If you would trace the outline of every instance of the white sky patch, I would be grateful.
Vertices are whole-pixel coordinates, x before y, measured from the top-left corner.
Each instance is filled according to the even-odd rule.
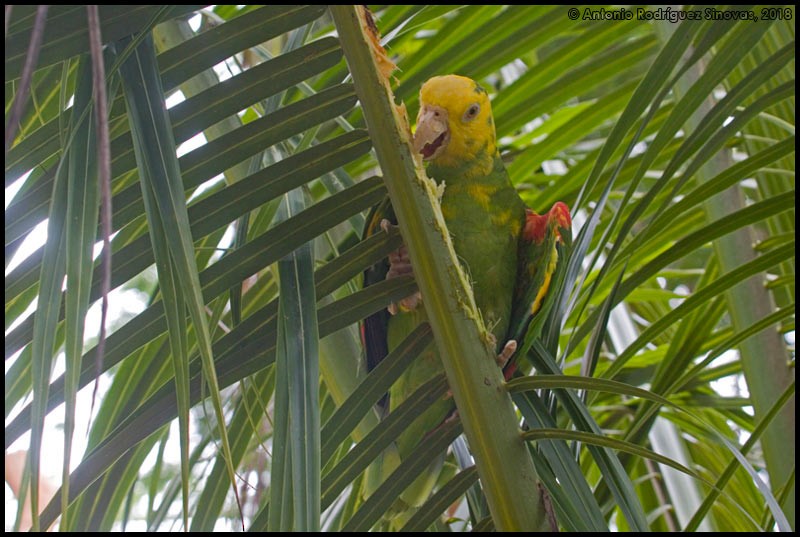
[[[24,311],[23,313],[18,316],[5,332],[6,336],[10,333],[34,312],[36,308],[36,298],[34,298]],[[6,360],[6,373],[11,364],[17,357],[13,357],[13,358]]]
[[[673,289],[673,292],[684,297],[688,297],[690,294],[690,289],[686,286],[681,284],[677,286]],[[672,298],[668,301],[671,308],[676,308],[682,304],[685,298]]]
[[[217,261],[221,258],[223,254],[223,250],[230,248],[234,241],[235,235],[235,230],[234,226],[229,225],[226,229],[218,245],[219,250],[214,253],[209,263],[213,263]]]
[[[48,220],[46,219],[32,229],[23,241],[15,254],[12,258],[5,270],[5,275],[7,276],[28,257],[34,252],[40,248],[46,243],[47,235],[47,228]]]
[[[14,198],[30,174],[32,170],[27,172],[20,177],[14,181],[7,187],[5,189],[5,208],[7,209]]]
[[[644,153],[648,147],[648,143],[644,142],[645,141],[641,141],[634,145],[631,151],[630,158],[632,158]]]
[[[199,196],[212,187],[217,183],[224,180],[224,174],[219,174],[214,177],[206,181],[197,187],[188,199],[187,204],[194,202]]]
[[[233,77],[235,75],[229,65],[224,61],[216,64],[213,68],[218,77],[220,82],[227,80]]]
[[[97,260],[97,259],[101,254],[104,245],[103,240],[96,242],[93,248],[93,260]],[[114,239],[119,232],[112,232],[108,240],[113,243]]]
[[[527,72],[528,68],[526,64],[520,59],[516,59],[501,68],[500,74],[505,86],[511,85]]]
[[[547,160],[542,162],[542,167],[545,175],[566,175],[568,169],[564,162],[560,160]]]
[[[713,391],[720,396],[731,397],[749,397],[749,392],[745,378],[742,374],[736,374],[727,376],[711,382],[710,385]],[[737,350],[730,350],[725,352],[717,358],[705,368],[718,367],[739,360],[739,354]],[[753,415],[753,406],[746,406],[742,409],[750,415]]]
[[[110,291],[108,299],[107,328],[112,320],[123,318],[130,318],[137,315],[146,309],[148,295],[136,289],[118,288]],[[86,318],[86,327],[84,340],[86,341],[99,336],[99,329],[101,317],[102,300],[98,300],[89,308]]]
[[[188,140],[179,145],[176,152],[178,157],[179,158],[192,151],[206,144],[207,140],[202,132],[197,134]]]
[[[171,422],[170,427],[169,437],[166,444],[163,456],[163,464],[180,465],[180,453],[179,428],[178,420],[176,419]],[[154,467],[158,457],[158,450],[157,448],[150,451],[143,461],[142,470],[148,470]],[[190,433],[194,425],[193,420],[190,424]]]
[[[198,13],[190,18],[188,22],[189,25],[194,32],[198,31],[201,25],[202,21],[202,15]]]
[[[165,104],[166,108],[169,109],[186,100],[186,99],[182,91],[179,90],[174,92],[166,99]]]

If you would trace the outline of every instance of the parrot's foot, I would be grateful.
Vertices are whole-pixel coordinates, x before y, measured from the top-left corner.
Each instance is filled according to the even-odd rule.
[[[518,346],[517,341],[512,339],[507,342],[504,347],[502,351],[497,355],[496,360],[499,367],[502,368],[506,365],[516,351]]]
[[[386,279],[407,275],[413,275],[413,271],[406,246],[402,245],[398,250],[390,253],[388,257],[390,266]],[[401,311],[407,312],[416,310],[422,300],[420,292],[416,291],[415,293],[401,300],[397,303],[391,304],[388,308],[389,313],[394,315]],[[390,228],[395,227],[389,220],[383,219],[380,225],[383,230],[388,232]]]
[[[415,311],[422,302],[421,292],[417,291],[415,293],[401,300],[397,303],[393,303],[388,306],[387,309],[391,315],[395,315],[400,312],[410,312]]]

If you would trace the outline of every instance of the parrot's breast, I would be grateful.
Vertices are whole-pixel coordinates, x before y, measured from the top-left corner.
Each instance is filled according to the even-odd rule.
[[[456,252],[471,282],[476,302],[485,324],[495,336],[499,345],[503,345],[511,314],[513,294],[517,275],[517,259],[518,239],[525,213],[523,203],[509,181],[463,185],[447,183],[442,200],[442,209]]]

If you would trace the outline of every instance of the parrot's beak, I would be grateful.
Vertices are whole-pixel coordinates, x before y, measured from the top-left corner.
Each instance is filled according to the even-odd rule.
[[[449,141],[450,135],[448,127],[448,118],[447,111],[443,108],[436,106],[422,105],[417,118],[417,125],[414,137],[414,150],[418,153],[422,154],[424,160],[430,160],[436,158],[444,149]]]

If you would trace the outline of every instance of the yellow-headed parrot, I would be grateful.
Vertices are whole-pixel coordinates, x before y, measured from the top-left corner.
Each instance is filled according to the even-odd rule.
[[[571,221],[568,207],[559,201],[545,214],[539,215],[527,208],[512,184],[499,153],[489,95],[477,82],[463,76],[449,75],[431,78],[421,88],[414,147],[427,163],[427,174],[444,188],[440,206],[456,252],[471,282],[476,302],[485,324],[497,341],[498,362],[506,367],[506,379],[515,367],[509,359],[526,333],[532,318],[547,316],[541,308],[557,266],[562,245],[571,245]],[[367,318],[363,326],[367,367],[370,371],[425,318],[426,314],[417,294]],[[418,443],[428,432],[436,428],[454,409],[453,399],[446,397],[435,404],[399,437],[390,454],[386,453],[381,473],[384,478]],[[443,371],[435,346],[431,345],[397,381],[381,404],[391,412],[425,382]],[[393,275],[412,272],[404,247],[365,272],[364,286],[370,285]],[[419,506],[426,499],[440,471],[443,456],[400,497],[408,506]],[[367,220],[364,236],[370,236],[396,221],[388,199],[372,211]]]

